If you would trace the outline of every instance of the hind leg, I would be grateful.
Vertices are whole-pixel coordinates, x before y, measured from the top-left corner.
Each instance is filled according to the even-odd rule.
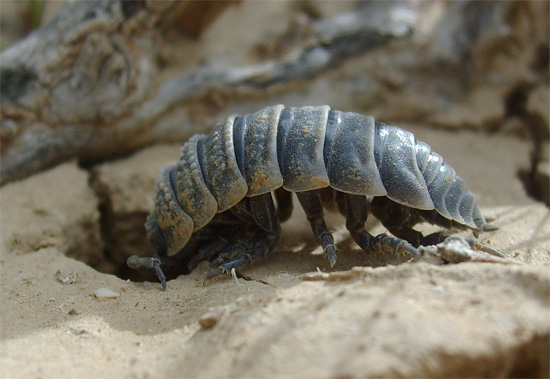
[[[405,239],[415,247],[435,245],[440,243],[450,236],[441,231],[432,233],[426,236],[412,227],[417,223],[421,222],[425,219],[432,223],[448,228],[459,226],[451,221],[444,219],[433,212],[419,211],[414,211],[407,207],[396,203],[384,197],[377,197],[372,200],[370,207],[372,212],[392,234],[397,237]],[[499,251],[479,243],[475,238],[466,238],[465,239],[473,249],[485,252],[494,256],[505,257]],[[486,230],[494,230],[496,227],[491,226]],[[417,213],[422,213],[423,218],[419,217]]]
[[[384,234],[373,236],[364,230],[364,226],[366,222],[368,214],[368,206],[366,197],[361,195],[345,194],[337,191],[336,199],[339,210],[343,213],[346,218],[346,227],[354,240],[365,252],[376,251],[387,251],[399,253],[408,253],[416,257],[419,253],[414,246],[404,239],[391,237]]]
[[[435,232],[426,236],[419,232],[409,227],[402,227],[400,228],[388,228],[389,232],[396,236],[404,239],[410,242],[411,240],[415,241],[412,245],[416,247],[436,245],[451,237],[443,232]],[[502,258],[506,257],[502,253],[497,250],[478,242],[476,238],[463,238],[469,244],[472,249],[481,251],[491,255],[497,256]]]
[[[436,232],[426,236],[412,227],[423,220],[419,215],[410,208],[394,202],[386,197],[375,197],[371,202],[370,209],[374,216],[387,228],[389,232],[395,236],[406,240],[415,247],[432,245],[440,243],[448,237],[442,232]],[[452,222],[448,220],[448,225],[441,225],[448,228],[453,226]],[[426,217],[431,216],[431,212],[424,212]],[[440,224],[443,220],[438,220]]]
[[[407,207],[403,206],[392,201],[385,197],[374,197],[370,204],[370,209],[372,213],[387,229],[391,233],[395,236],[406,240],[411,244],[416,247],[420,246],[423,242],[425,238],[422,233],[413,229],[412,226],[421,221],[423,221]],[[431,239],[438,239],[439,237],[434,234]]]

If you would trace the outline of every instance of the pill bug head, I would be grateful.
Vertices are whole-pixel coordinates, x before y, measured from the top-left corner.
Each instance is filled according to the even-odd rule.
[[[157,256],[171,256],[177,254],[188,242],[193,232],[194,225],[190,216],[182,210],[177,200],[175,190],[174,165],[164,167],[161,171],[155,185],[155,207],[146,220],[145,226],[147,233],[147,238],[156,251]]]

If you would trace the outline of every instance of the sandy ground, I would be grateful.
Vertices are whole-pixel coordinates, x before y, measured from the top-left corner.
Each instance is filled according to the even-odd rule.
[[[340,248],[337,265],[331,269],[320,252],[300,211],[285,226],[284,233],[274,253],[241,272],[248,280],[225,277],[205,281],[206,264],[200,265],[193,273],[170,280],[164,293],[157,282],[134,282],[95,270],[92,266],[107,271],[125,258],[114,255],[109,263],[104,261],[103,252],[106,241],[121,254],[137,245],[147,252],[140,223],[152,204],[152,181],[161,166],[176,159],[178,146],[153,147],[119,162],[106,164],[89,172],[69,163],[23,181],[4,186],[1,190],[0,299],[1,303],[0,370],[2,378],[29,377],[306,377],[407,376],[411,377],[482,376],[548,376],[550,331],[550,225],[548,208],[527,198],[515,172],[527,164],[528,146],[518,140],[499,136],[483,137],[466,132],[458,134],[413,128],[418,138],[427,142],[453,166],[475,194],[485,214],[494,218],[500,230],[480,236],[480,241],[505,253],[506,259],[443,265],[424,262],[407,262],[407,257],[365,255],[350,240],[339,217],[329,217]],[[119,293],[115,298],[100,299],[93,294],[102,287]],[[383,226],[371,219],[367,226],[372,233],[384,232]]]

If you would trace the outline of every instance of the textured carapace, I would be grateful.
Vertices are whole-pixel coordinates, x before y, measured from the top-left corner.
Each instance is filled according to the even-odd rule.
[[[332,110],[326,105],[292,108],[276,105],[245,116],[232,116],[217,125],[209,135],[195,135],[182,146],[178,164],[164,168],[156,185],[155,208],[147,219],[146,230],[159,258],[185,254],[185,264],[196,265],[198,260],[208,259],[216,265],[225,261],[221,271],[248,263],[261,254],[243,251],[247,249],[271,250],[279,234],[279,226],[288,196],[277,196],[286,192],[296,192],[316,235],[327,251],[333,248],[332,235],[326,230],[319,205],[320,191],[331,191],[339,210],[347,217],[348,230],[364,250],[373,249],[375,240],[397,248],[407,247],[406,251],[413,253],[425,237],[411,228],[417,222],[426,221],[446,227],[468,228],[478,231],[492,229],[480,212],[472,194],[450,166],[426,144],[416,140],[413,134],[402,129],[377,122],[370,116]],[[361,229],[369,209],[397,238],[371,236]],[[230,226],[238,223],[257,226],[260,231],[252,233],[259,245],[242,244]],[[204,241],[212,238],[222,240],[215,248],[204,248]],[[259,236],[264,231],[272,236],[267,244]],[[133,267],[144,266],[135,258],[129,262]],[[328,251],[331,264],[335,261],[334,252]],[[273,203],[271,193],[276,194],[277,208]],[[224,224],[233,233],[230,237],[224,230]],[[184,252],[185,248],[192,241],[198,242]],[[231,244],[238,244],[241,248],[231,248]],[[238,259],[245,254],[250,260]],[[209,230],[198,237],[202,229]]]

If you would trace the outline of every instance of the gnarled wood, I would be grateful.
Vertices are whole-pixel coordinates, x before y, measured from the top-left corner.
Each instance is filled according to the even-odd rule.
[[[0,184],[19,179],[72,158],[87,161],[97,161],[120,155],[151,143],[187,137],[193,129],[193,124],[182,126],[182,113],[186,102],[215,89],[252,88],[250,95],[277,84],[311,77],[349,58],[385,43],[394,38],[410,35],[412,22],[405,20],[374,20],[365,13],[355,12],[315,22],[311,25],[311,34],[301,46],[275,60],[270,59],[258,64],[239,67],[221,67],[197,66],[190,69],[174,69],[178,62],[161,62],[159,49],[170,44],[170,37],[164,31],[177,23],[173,18],[189,11],[197,12],[195,2],[189,9],[187,2],[147,2],[105,0],[101,1],[68,3],[51,23],[2,53],[1,72],[1,112],[2,164],[0,172]],[[204,19],[188,30],[193,36],[222,8],[224,3],[198,14]]]

